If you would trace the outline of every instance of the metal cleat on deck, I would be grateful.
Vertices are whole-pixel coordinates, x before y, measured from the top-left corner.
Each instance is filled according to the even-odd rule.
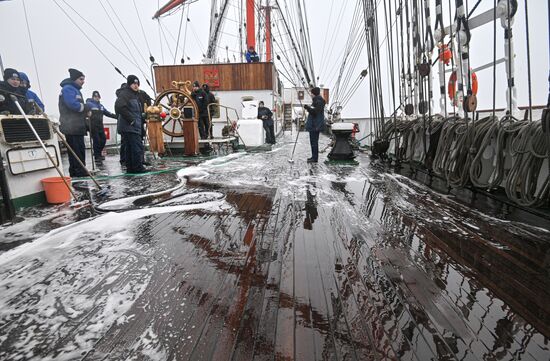
[[[355,157],[352,147],[351,140],[352,142],[352,134],[355,132],[356,128],[354,123],[334,123],[332,126],[332,131],[334,138],[334,144],[331,151],[328,155],[329,160],[353,160]]]

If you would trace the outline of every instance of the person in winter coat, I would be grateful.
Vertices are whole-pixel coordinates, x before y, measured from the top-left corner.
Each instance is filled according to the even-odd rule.
[[[101,97],[99,91],[93,91],[92,98],[87,98],[86,103],[91,110],[90,125],[90,134],[93,144],[94,160],[104,160],[105,158],[102,153],[106,143],[106,137],[104,129],[103,117],[106,116],[110,118],[117,119],[116,115],[108,111],[101,103]]]
[[[258,110],[258,119],[261,119],[263,123],[263,127],[266,133],[266,143],[270,144],[274,144],[276,143],[275,139],[274,128],[273,114],[271,110],[264,106],[264,102],[260,100]]]
[[[207,139],[209,135],[209,127],[208,104],[208,96],[201,87],[198,81],[193,82],[193,89],[192,96],[193,100],[197,103],[199,113],[198,118],[198,122],[199,132],[201,139]]]
[[[3,77],[4,81],[0,82],[0,94],[4,99],[0,103],[0,112],[17,115],[21,114],[16,104],[10,96],[15,95],[19,103],[24,111],[28,111],[27,98],[24,89],[20,88],[21,80],[20,73],[16,70],[11,68],[7,68],[4,70]]]
[[[58,102],[60,117],[60,131],[64,134],[68,144],[73,150],[84,165],[85,163],[85,148],[84,137],[87,132],[87,128],[86,119],[89,114],[89,108],[85,103],[80,90],[85,82],[85,76],[81,71],[70,68],[69,73],[70,77],[64,80],[59,84],[62,88]],[[88,175],[85,169],[81,167],[77,160],[73,155],[72,152],[68,152],[68,156],[70,165],[69,170],[70,177],[82,177]]]
[[[204,83],[202,86],[202,88],[206,94],[207,96],[208,105],[215,103],[216,103],[216,99],[214,95],[211,91],[210,87],[208,84]]]
[[[248,63],[255,63],[260,61],[260,58],[255,49],[252,45],[248,49],[247,53],[245,55],[247,62]]]
[[[140,101],[139,92],[140,80],[134,75],[127,76],[127,88],[121,88],[115,103],[115,111],[118,117],[117,127],[122,136],[124,147],[125,157],[125,161],[127,173],[142,173],[147,171],[143,165],[143,154],[144,150],[142,141],[143,107]]]
[[[124,139],[120,130],[120,123],[118,122],[118,118],[119,114],[117,113],[116,112],[116,107],[115,109],[115,114],[117,118],[117,132],[120,136],[120,163],[123,167],[125,165],[126,157],[125,159],[126,155]],[[116,97],[118,98],[123,90],[124,89],[128,87],[127,83],[122,83],[119,89],[118,88],[115,92]]]
[[[309,132],[311,150],[312,154],[311,158],[307,159],[308,163],[318,163],[318,155],[319,151],[318,146],[320,132],[324,130],[325,126],[324,109],[326,102],[320,95],[320,88],[316,87],[311,90],[312,100],[312,106],[307,105],[303,107],[309,112],[305,126],[305,130]]]
[[[211,92],[210,87],[208,84],[204,83],[202,86],[203,91],[206,93],[207,99],[207,114],[209,115],[208,119],[209,121],[209,125],[208,134],[211,134],[211,126],[212,128],[211,119],[219,113],[219,109],[215,106],[211,106],[211,104],[216,104],[217,102],[215,97],[213,93]]]
[[[27,75],[23,72],[19,72],[19,75],[21,79],[21,84],[20,86],[25,89],[24,90],[26,94],[26,96],[30,104],[30,101],[34,101],[34,102],[40,109],[43,113],[45,110],[45,106],[41,100],[38,96],[34,91],[30,90],[31,86],[30,81]]]

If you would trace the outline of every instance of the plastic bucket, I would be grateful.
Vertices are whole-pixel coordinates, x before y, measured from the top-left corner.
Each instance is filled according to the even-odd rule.
[[[41,180],[44,189],[47,202],[51,204],[57,204],[64,203],[70,201],[71,197],[71,193],[61,177],[49,177]],[[71,177],[64,177],[70,188],[71,182]]]

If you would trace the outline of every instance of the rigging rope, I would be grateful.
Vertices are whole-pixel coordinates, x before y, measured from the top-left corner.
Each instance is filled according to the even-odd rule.
[[[174,58],[173,62],[175,66],[176,63],[177,53],[179,46],[180,39],[182,26],[185,13],[185,8],[183,7],[181,7],[181,16],[179,26],[178,35],[175,46],[174,54]],[[184,56],[182,53],[182,57]]]
[[[126,28],[118,15],[117,11],[113,8],[110,2],[110,0],[105,0],[110,9],[112,14],[114,14],[114,17],[116,17],[120,25],[124,31],[126,35],[130,40],[133,46],[134,46],[134,50],[138,53],[141,59],[144,63],[146,67],[148,66],[148,62],[147,61],[141,52],[140,49],[134,41],[132,36],[131,36]]]
[[[144,39],[146,43],[150,58],[150,59],[153,58],[149,44],[143,25],[137,6],[135,0],[132,0],[140,26],[142,33]]]
[[[36,59],[32,37],[29,23],[28,18],[27,8],[26,7],[25,0],[23,0],[22,3],[24,11],[27,30],[31,47],[31,50],[33,59],[34,67],[38,84],[40,95],[40,96],[43,100],[43,95],[41,85]]]
[[[128,52],[132,57],[133,60],[132,65],[133,63],[138,69],[139,67],[137,60],[131,51],[128,45],[118,30],[118,29],[115,25],[109,13],[105,7],[102,1],[100,0],[99,2],[105,13],[113,26],[119,37],[125,46]]]
[[[72,18],[57,2],[57,0],[52,0],[66,16],[80,31],[96,49],[113,67],[118,73],[124,77],[125,77],[123,73],[119,70],[106,55],[92,40],[83,30]]]
[[[528,9],[528,4],[525,0],[525,16],[526,38],[526,49],[527,65],[528,87],[528,96],[529,106],[528,110],[529,116],[529,120],[533,122],[532,115],[533,117],[532,110],[532,91],[531,68],[530,45],[530,39]]]

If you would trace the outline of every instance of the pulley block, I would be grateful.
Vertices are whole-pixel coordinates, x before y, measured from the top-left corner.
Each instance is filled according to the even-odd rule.
[[[419,102],[419,106],[418,106],[420,115],[421,114],[427,114],[429,109],[428,102],[423,100]]]
[[[470,94],[472,95],[467,95],[464,99],[464,109],[468,112],[475,112],[477,108],[477,96],[474,94]]]
[[[405,114],[408,115],[412,115],[414,112],[414,106],[411,104],[406,104],[405,107]]]
[[[431,70],[430,64],[426,63],[420,63],[422,64],[418,64],[418,71],[421,77],[426,77],[430,74],[430,70]]]

